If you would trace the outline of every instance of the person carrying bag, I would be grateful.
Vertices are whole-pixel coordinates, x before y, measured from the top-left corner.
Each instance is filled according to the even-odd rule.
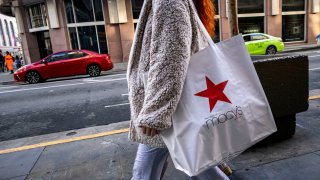
[[[272,113],[263,89],[245,45],[242,35],[238,35],[228,40],[214,44],[210,36],[207,32],[199,17],[196,15],[196,20],[199,27],[205,35],[210,46],[196,53],[191,56],[180,101],[172,117],[172,127],[163,131],[162,130],[161,135],[170,153],[172,159],[176,168],[184,172],[190,176],[195,176],[213,166],[218,165],[238,155],[245,150],[273,133],[277,130]]]

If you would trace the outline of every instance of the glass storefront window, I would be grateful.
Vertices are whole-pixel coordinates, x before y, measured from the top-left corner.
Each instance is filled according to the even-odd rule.
[[[79,49],[78,42],[77,34],[76,29],[75,27],[70,27],[69,30],[69,34],[70,40],[72,47],[72,49]]]
[[[106,2],[101,0],[65,0],[65,8],[67,16],[68,21],[70,42],[73,50],[80,49],[85,49],[93,51],[98,53],[102,53],[106,54],[108,52],[107,41],[104,23],[103,8],[102,2]]]
[[[217,43],[218,42],[220,41],[220,25],[219,27],[220,23],[219,25],[219,19],[216,19],[216,20],[215,24],[216,22],[215,30],[215,36],[213,37],[213,41]]]
[[[105,26],[103,25],[98,25],[97,28],[98,37],[99,41],[100,51],[101,54],[107,54],[108,52],[107,42],[106,39]]]
[[[40,54],[40,58],[43,58],[53,53],[52,48],[50,37],[49,31],[38,31],[40,32],[36,32],[37,40],[38,45]]]
[[[216,14],[219,15],[219,0],[213,0],[214,6],[215,6]]]
[[[264,0],[238,0],[238,14],[242,14],[255,13],[264,13]]]
[[[242,18],[238,18],[239,30],[239,32],[243,34],[254,33],[263,33],[264,31],[264,17],[240,17]]]
[[[283,12],[292,11],[305,11],[305,0],[282,0],[282,10]]]
[[[66,0],[64,1],[65,5],[66,13],[67,17],[67,21],[68,23],[72,23],[76,22],[74,20],[74,15],[72,5],[72,1],[70,0]]]
[[[139,19],[140,12],[142,8],[144,1],[145,0],[131,0],[132,4],[132,7],[133,19]]]
[[[78,31],[79,38],[81,49],[85,49],[96,52],[99,52],[98,48],[98,44],[96,32],[95,26],[85,26],[81,27],[77,27]]]
[[[93,13],[94,13],[92,5],[92,1],[90,0],[77,0],[73,2],[75,14],[76,16],[76,21],[77,23],[86,22],[90,22],[94,21],[94,17]]]
[[[93,0],[95,15],[96,22],[97,21],[102,21],[104,20],[103,15],[103,11],[102,7],[101,0]]]
[[[304,41],[304,23],[305,15],[283,15],[282,18],[282,39],[287,42],[290,41]]]
[[[46,9],[44,4],[37,4],[28,7],[28,12],[30,24],[30,27],[33,28],[43,27],[47,26],[47,22]]]

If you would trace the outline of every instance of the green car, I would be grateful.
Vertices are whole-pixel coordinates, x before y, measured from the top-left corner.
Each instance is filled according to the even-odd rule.
[[[246,46],[250,55],[257,55],[272,54],[276,54],[276,52],[280,52],[284,50],[284,44],[281,38],[276,37],[269,35],[261,33],[253,33],[249,34],[244,34],[243,37]]]

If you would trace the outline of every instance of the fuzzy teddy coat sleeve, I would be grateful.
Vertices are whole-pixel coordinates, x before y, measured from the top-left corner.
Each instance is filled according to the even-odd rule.
[[[158,5],[153,7],[152,32],[150,54],[150,60],[145,97],[142,108],[138,116],[138,125],[163,130],[171,127],[171,118],[178,104],[182,91],[191,54],[192,32],[189,8],[185,1],[175,0],[156,0]]]

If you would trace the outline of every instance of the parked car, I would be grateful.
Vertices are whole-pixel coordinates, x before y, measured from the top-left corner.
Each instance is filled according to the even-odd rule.
[[[64,51],[58,52],[48,56],[45,58],[31,64],[22,67],[17,70],[14,74],[14,79],[17,81],[22,81],[27,82],[31,84],[46,80],[52,78],[64,77],[69,76],[77,75],[88,74],[93,77],[100,75],[101,71],[106,71],[112,69],[113,65],[108,54],[100,54],[86,50],[73,50],[71,51]]]
[[[257,55],[272,54],[276,54],[276,52],[280,52],[284,50],[284,44],[281,38],[261,33],[252,33],[250,34],[244,34],[243,36],[245,43],[246,46],[250,55]]]

